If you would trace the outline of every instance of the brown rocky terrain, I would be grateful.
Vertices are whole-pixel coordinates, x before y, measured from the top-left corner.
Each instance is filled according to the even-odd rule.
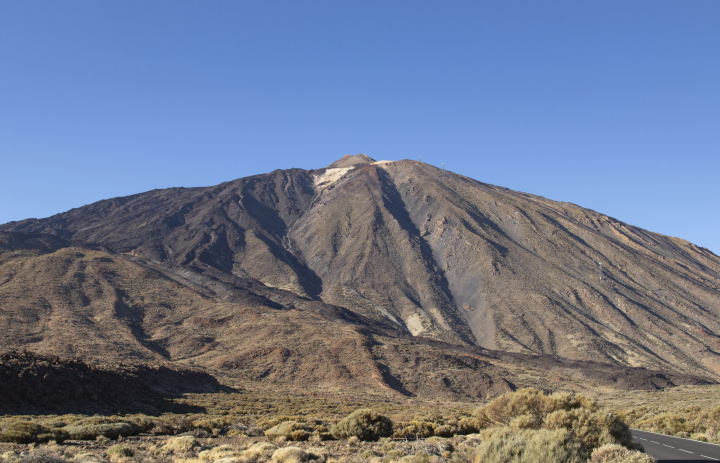
[[[329,389],[382,390],[400,394],[458,399],[475,398],[524,385],[579,387],[590,384],[630,388],[651,388],[679,384],[698,384],[720,375],[720,257],[687,242],[642,230],[586,209],[482,183],[414,161],[379,162],[362,155],[345,157],[323,170],[289,169],[236,180],[213,187],[160,190],[98,202],[45,219],[32,219],[0,225],[0,332],[3,347],[91,359],[198,367],[233,380]]]

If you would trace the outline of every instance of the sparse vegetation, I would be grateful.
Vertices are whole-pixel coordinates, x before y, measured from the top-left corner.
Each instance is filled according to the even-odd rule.
[[[49,428],[37,423],[29,421],[18,420],[18,421],[11,420],[1,425],[0,438],[0,442],[4,442],[21,444],[40,443],[44,443],[50,441],[62,442],[68,438],[68,432],[54,428]]]
[[[118,445],[113,445],[108,448],[107,453],[108,457],[112,460],[121,460],[126,457],[132,457],[133,453],[132,449],[125,445],[117,444]]]
[[[716,399],[720,396],[720,386],[681,386],[658,391],[632,391],[621,394],[614,393],[608,393],[602,396],[602,400],[613,405],[617,409],[622,410],[621,415],[624,421],[634,428],[680,437],[688,438],[713,443],[720,444],[720,407]]]
[[[676,394],[698,398],[711,397],[714,389],[635,393],[632,402],[643,406],[618,412],[626,394],[603,398],[603,403],[613,405],[613,416],[595,400],[584,395],[563,393],[546,394],[532,388],[504,394],[483,404],[448,403],[378,397],[369,397],[364,401],[350,395],[308,396],[295,392],[243,391],[239,393],[188,394],[176,401],[207,410],[202,414],[125,415],[97,416],[69,415],[0,417],[0,431],[5,435],[9,430],[22,428],[41,438],[27,439],[25,444],[11,443],[0,444],[0,461],[16,463],[29,455],[48,455],[77,463],[143,461],[182,461],[188,463],[232,462],[258,463],[302,461],[322,463],[346,460],[386,463],[398,461],[424,463],[447,461],[458,463],[503,461],[509,457],[513,461],[572,461],[596,463],[650,463],[652,459],[632,449],[624,419],[650,423],[682,423],[687,432],[702,428],[712,436],[712,428],[697,426],[712,419],[714,408],[702,402],[699,409],[690,407],[683,417],[681,409],[668,409]],[[85,434],[81,445],[54,445],[50,436],[65,435],[72,441],[70,429],[95,430]],[[272,459],[275,451],[289,447],[299,448],[308,455],[287,450]],[[109,429],[133,430],[131,434],[94,432]],[[670,413],[678,414],[677,419],[667,420]]]
[[[634,450],[627,423],[652,431],[720,443],[719,386],[688,387],[659,392],[607,392],[603,401],[615,407],[612,414],[586,395],[511,389],[533,386],[593,393],[614,388],[665,387],[677,384],[708,384],[705,378],[588,362],[623,347],[629,364],[695,358],[700,348],[719,345],[702,320],[688,326],[672,316],[667,329],[658,329],[653,316],[677,299],[700,306],[717,300],[717,259],[679,241],[654,240],[650,249],[659,244],[669,261],[650,263],[629,248],[619,248],[603,234],[586,233],[591,222],[624,236],[632,230],[601,215],[535,198],[529,203],[519,196],[464,183],[433,184],[432,191],[396,194],[391,190],[435,182],[422,167],[403,180],[370,185],[371,196],[339,184],[326,190],[328,202],[292,238],[298,247],[280,259],[268,237],[288,239],[280,229],[266,229],[258,213],[279,214],[290,222],[300,220],[315,194],[300,171],[255,179],[241,187],[233,181],[215,190],[158,191],[130,199],[120,210],[112,201],[81,208],[64,216],[34,222],[38,229],[74,234],[73,244],[48,234],[6,233],[0,236],[0,268],[3,339],[8,349],[37,348],[39,353],[10,351],[0,355],[0,407],[14,416],[0,417],[0,454],[3,462],[92,462],[155,461],[275,463],[373,460],[379,462],[590,461],[594,463],[651,461]],[[507,352],[475,348],[467,324],[445,305],[446,284],[465,287],[464,300],[482,300],[485,307],[463,307],[469,314],[513,306],[517,316],[494,319],[496,345]],[[493,204],[497,218],[522,215],[537,225],[528,245],[537,251],[530,262],[499,220],[498,227],[478,227],[456,200],[470,204]],[[409,297],[426,309],[443,311],[443,324],[434,316],[421,320],[427,339],[396,336],[387,327],[383,304],[396,316]],[[457,239],[446,250],[446,283],[435,285],[434,245],[418,248],[403,229],[413,222],[423,234],[453,229]],[[629,337],[618,344],[603,333],[604,314],[617,312],[612,283],[632,289],[620,297],[625,315],[613,321],[613,329]],[[602,247],[609,280],[597,283],[593,254]],[[290,265],[296,250],[317,260],[300,274]],[[649,354],[648,334],[678,349]],[[572,352],[576,360],[515,352],[528,346],[536,352]],[[243,216],[257,227],[240,233],[226,220]],[[713,375],[710,365],[689,362],[681,371]],[[466,283],[468,273],[485,275],[490,283],[482,287]],[[157,217],[158,204],[179,206],[171,216]],[[83,248],[89,222],[100,241]],[[391,238],[386,252],[370,244],[380,235]],[[207,223],[214,223],[212,245],[200,238]],[[545,212],[554,210],[568,228],[561,230]],[[542,319],[540,326],[523,318],[529,308]],[[160,238],[170,225],[178,233],[171,242]],[[460,195],[449,201],[444,192],[454,184]],[[353,282],[346,281],[344,270],[358,267]],[[45,323],[50,307],[54,318],[74,323]],[[578,307],[577,317],[569,317],[561,307]],[[63,359],[50,354],[81,356],[88,361]],[[658,303],[656,288],[665,288],[663,305]],[[181,229],[172,224],[186,221],[198,227]],[[670,335],[674,331],[690,334],[696,341]],[[552,339],[545,335],[547,323],[554,323]],[[404,290],[427,286],[414,296]],[[557,252],[556,244],[579,252]],[[203,370],[219,375],[227,388]],[[321,289],[326,305],[312,293]],[[679,279],[673,290],[663,283]]]
[[[265,434],[270,440],[275,440],[282,437],[286,440],[297,441],[306,441],[311,435],[309,431],[305,429],[305,425],[294,421],[285,421],[277,425],[266,431]]]
[[[78,425],[68,426],[62,429],[68,434],[70,439],[75,440],[94,440],[101,436],[111,439],[116,439],[120,436],[126,437],[137,434],[141,429],[125,422],[113,422],[113,423]]]

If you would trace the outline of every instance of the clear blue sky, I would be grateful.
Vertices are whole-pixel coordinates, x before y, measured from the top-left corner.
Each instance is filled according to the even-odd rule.
[[[720,180],[720,1],[605,0],[599,1],[177,1],[0,1],[0,222],[50,215],[102,199],[172,186],[204,186],[284,167],[318,168],[346,154],[365,153],[377,159],[418,158],[479,180],[584,206],[653,231],[681,237],[720,253]]]

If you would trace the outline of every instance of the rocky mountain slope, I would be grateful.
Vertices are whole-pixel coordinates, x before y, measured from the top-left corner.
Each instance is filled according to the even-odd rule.
[[[99,202],[44,219],[32,219],[0,225],[0,321],[4,345],[87,355],[93,353],[151,361],[181,361],[257,380],[333,385],[357,382],[356,387],[385,387],[396,390],[422,383],[404,362],[429,365],[421,359],[437,358],[435,369],[449,394],[473,396],[466,384],[479,381],[490,387],[509,387],[518,377],[514,364],[545,378],[546,364],[530,365],[542,358],[654,369],[691,381],[682,374],[720,378],[720,257],[685,241],[648,232],[587,209],[489,185],[415,161],[379,162],[362,155],[348,156],[321,170],[290,169],[239,179],[213,187],[159,190]],[[469,359],[451,346],[462,346],[486,366],[448,366]],[[486,379],[452,380],[466,374],[488,374]],[[316,365],[335,365],[330,376]],[[505,360],[490,352],[507,352]],[[466,386],[447,386],[453,380]]]

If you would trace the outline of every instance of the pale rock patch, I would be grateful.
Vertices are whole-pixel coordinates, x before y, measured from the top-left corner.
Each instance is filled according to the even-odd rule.
[[[327,169],[321,174],[316,176],[314,180],[314,184],[319,190],[323,190],[339,180],[342,176],[355,167],[349,167],[345,168],[331,168]]]

